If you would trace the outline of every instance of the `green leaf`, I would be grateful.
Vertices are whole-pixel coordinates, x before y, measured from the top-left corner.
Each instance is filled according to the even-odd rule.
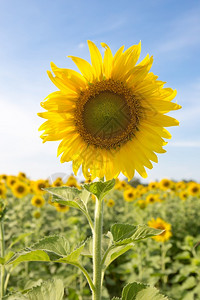
[[[0,264],[2,264],[3,266],[4,262],[4,258],[2,257],[0,257]]]
[[[196,278],[193,276],[189,276],[184,282],[182,285],[182,289],[187,290],[188,290],[195,287],[197,284]]]
[[[41,286],[34,287],[33,289],[26,294],[29,300],[62,300],[64,295],[64,288],[62,280],[58,279],[54,279],[46,282],[43,282]]]
[[[128,244],[130,245],[113,246],[106,257],[103,268],[104,268],[104,270],[118,257],[120,256],[129,250],[134,246],[132,245]]]
[[[14,256],[15,252],[11,251],[10,251],[3,257],[4,258],[0,257],[0,264],[4,265],[5,264]]]
[[[25,239],[26,237],[31,235],[33,233],[24,233],[15,238],[11,244],[10,243],[9,248],[11,248],[17,243],[20,241]]]
[[[113,179],[105,182],[101,181],[83,185],[85,189],[96,196],[99,200],[103,199],[106,195],[107,194],[111,191],[115,184],[115,180]]]
[[[10,294],[3,297],[2,299],[5,300],[29,300],[29,298],[28,298],[22,294],[17,292],[17,293]]]
[[[72,264],[77,262],[81,253],[82,252],[85,245],[85,243],[83,244],[79,247],[66,256],[57,260],[56,262],[65,263]]]
[[[68,241],[62,236],[49,236],[40,240],[31,247],[31,249],[36,250],[43,250],[49,252],[53,252],[61,256],[66,255],[69,251],[70,249]]]
[[[86,208],[87,196],[84,191],[85,190],[80,190],[74,187],[52,187],[48,188],[45,188],[46,191],[53,195],[52,202],[54,202],[59,203],[63,205],[67,205],[74,208],[80,209],[80,210],[85,212],[86,210]],[[81,197],[82,195],[84,200],[81,200]]]
[[[27,248],[22,251],[17,253],[9,260],[8,264],[14,263],[18,263],[28,261],[43,261],[45,262],[52,261],[56,262],[73,264],[73,263],[77,262],[78,259],[80,255],[83,250],[85,244],[83,244],[79,247],[71,252],[69,246],[68,242],[64,237],[60,236],[50,236],[42,239],[33,245],[29,248]]]
[[[34,250],[36,251],[24,252],[20,252],[15,254],[8,263],[9,264],[18,263],[28,261],[42,261],[46,262],[51,260],[50,259],[47,253],[41,250]]]
[[[127,284],[124,288],[122,294],[122,300],[163,300],[167,300],[168,298],[160,294],[159,292],[156,288],[148,286],[148,285],[140,283],[135,282],[133,283]]]
[[[136,297],[135,300],[148,300],[146,299],[151,300],[167,300],[169,299],[165,296],[159,293],[159,292],[156,288],[152,287],[147,287],[147,288],[139,292]],[[124,300],[123,298],[122,300]],[[129,300],[131,300],[130,298]]]
[[[114,244],[117,245],[123,245],[131,243],[137,241],[153,236],[161,234],[164,231],[162,230],[149,227],[146,225],[136,225],[138,226],[127,224],[119,224],[121,223],[112,225],[111,230],[111,232],[113,236]]]
[[[136,298],[137,293],[141,291],[141,290],[146,288],[146,285],[141,283],[134,282],[134,283],[127,284],[124,288],[122,292],[122,300],[135,300]]]
[[[64,289],[63,282],[59,279],[54,279],[42,283],[40,286],[35,286],[24,295],[17,292],[3,297],[3,300],[62,300],[64,295]]]

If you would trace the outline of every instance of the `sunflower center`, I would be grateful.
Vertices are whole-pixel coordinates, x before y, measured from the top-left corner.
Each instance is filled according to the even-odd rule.
[[[117,136],[123,132],[123,130],[127,128],[130,120],[130,112],[129,108],[122,95],[119,95],[109,91],[104,91],[99,94],[95,96],[90,98],[88,102],[85,105],[83,115],[83,119],[85,126],[87,130],[92,136],[101,137],[105,139],[109,139]]]
[[[22,186],[18,186],[17,190],[19,193],[23,193],[24,191],[24,187]]]
[[[82,137],[88,144],[92,144],[97,147],[111,149],[109,148],[114,148],[131,139],[137,129],[141,112],[141,108],[139,100],[133,95],[132,91],[124,86],[123,83],[109,79],[94,84],[90,86],[83,92],[80,95],[76,110],[76,125],[79,132]]]
[[[42,199],[36,199],[35,202],[37,205],[40,205],[42,201],[40,200]]]

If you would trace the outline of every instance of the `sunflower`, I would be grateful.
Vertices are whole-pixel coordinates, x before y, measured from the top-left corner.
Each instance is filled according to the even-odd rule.
[[[6,188],[4,184],[0,184],[0,198],[4,198],[2,199],[6,198]]]
[[[165,230],[164,232],[157,236],[155,236],[152,238],[159,242],[164,242],[168,240],[169,240],[172,235],[171,228],[171,224],[170,224],[166,222],[160,218],[154,219],[155,218],[151,218],[153,219],[148,222],[148,226],[154,228],[158,229]]]
[[[25,173],[23,172],[19,172],[18,174],[18,178],[22,179],[26,179],[27,178]]]
[[[185,190],[186,191],[182,191],[179,193],[179,197],[183,200],[185,200],[189,197],[189,193]]]
[[[31,204],[36,207],[40,207],[44,206],[45,202],[44,198],[40,195],[37,195],[33,196],[31,200]]]
[[[74,187],[78,188],[79,186],[75,177],[74,176],[70,176],[67,181],[66,184],[66,185],[70,187]]]
[[[176,183],[176,186],[177,190],[185,190],[187,186],[185,182],[181,181],[180,181]]]
[[[191,182],[188,187],[188,193],[193,196],[196,196],[200,194],[200,185],[194,182]]]
[[[21,198],[25,196],[29,193],[30,190],[26,183],[20,181],[16,181],[13,185],[11,189],[12,189],[13,194],[18,198]]]
[[[128,185],[126,181],[123,180],[123,181],[118,180],[116,184],[115,185],[115,189],[120,190],[125,190],[126,189]]]
[[[171,188],[172,186],[173,185],[171,180],[167,179],[162,179],[159,183],[159,187],[163,190],[167,190]]]
[[[142,200],[139,200],[137,201],[137,205],[142,209],[144,209],[145,208],[147,204],[146,201],[141,199]]]
[[[125,190],[124,193],[124,200],[127,202],[131,202],[135,200],[136,192],[135,194],[135,189],[131,187],[131,188]]]
[[[48,120],[38,129],[45,132],[41,135],[43,142],[60,140],[61,142],[58,148],[58,155],[62,154],[61,163],[73,161],[73,170],[76,175],[82,164],[82,171],[85,178],[91,175],[92,180],[97,177],[101,178],[105,176],[107,180],[117,177],[121,171],[129,180],[134,176],[135,170],[143,177],[148,177],[144,167],[153,168],[151,161],[158,162],[156,154],[167,152],[162,148],[166,143],[163,138],[171,138],[170,134],[164,127],[179,125],[177,120],[164,114],[182,107],[172,101],[177,91],[170,88],[164,88],[164,82],[157,80],[158,76],[154,75],[150,70],[154,59],[148,55],[136,66],[141,50],[141,44],[131,46],[125,51],[123,46],[113,55],[109,46],[104,43],[101,44],[105,50],[103,60],[101,53],[93,42],[88,41],[91,59],[91,64],[81,58],[70,56],[82,74],[69,69],[58,68],[53,62],[51,67],[55,77],[48,71],[49,77],[59,90],[50,94],[41,105],[47,111],[38,114],[43,118]]]
[[[32,187],[33,191],[37,194],[42,194],[46,191],[42,190],[48,186],[46,180],[43,180],[42,179],[32,182]]]
[[[13,176],[7,176],[6,183],[8,187],[12,188],[13,185],[18,181],[17,177]]]
[[[0,177],[0,182],[1,180],[6,181],[7,177],[7,175],[5,174],[1,174]]]
[[[149,194],[148,196],[147,194],[146,201],[147,204],[152,204],[156,202],[160,202],[160,200],[158,196],[158,194]]]
[[[64,184],[62,180],[63,179],[59,177],[53,182],[52,186],[57,187],[65,185]]]
[[[57,211],[60,212],[65,212],[69,211],[69,206],[63,205],[59,203],[54,203],[54,207],[55,206]]]
[[[42,216],[41,215],[40,211],[34,211],[32,215],[33,215],[34,218],[38,219]]]
[[[109,207],[113,207],[115,205],[115,201],[112,199],[110,199],[106,201],[106,205]]]
[[[156,189],[158,188],[158,182],[150,182],[148,185],[149,190]]]

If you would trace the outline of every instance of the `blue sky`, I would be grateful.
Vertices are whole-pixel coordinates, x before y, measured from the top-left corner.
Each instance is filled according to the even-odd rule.
[[[180,127],[171,128],[172,138],[166,147],[167,153],[159,156],[159,163],[154,165],[153,169],[148,171],[148,181],[166,177],[178,180],[191,178],[200,181],[200,120],[200,75],[199,71],[200,63],[200,1],[145,0],[135,1],[103,1],[75,1],[59,0],[55,1],[35,0],[24,1],[2,0],[0,4],[0,58],[1,62],[0,75],[0,152],[0,173],[16,174],[20,171],[25,171],[32,179],[45,178],[56,173],[71,174],[71,163],[61,164],[56,156],[57,142],[42,143],[37,130],[42,121],[36,114],[41,111],[40,102],[51,92],[56,90],[46,74],[46,70],[50,69],[50,61],[55,62],[59,67],[76,68],[66,55],[74,55],[89,60],[89,53],[86,42],[89,38],[99,46],[101,42],[108,43],[114,53],[122,44],[127,48],[141,40],[142,46],[141,60],[148,53],[154,56],[153,72],[158,75],[159,79],[167,82],[166,86],[176,88],[178,93],[176,99],[184,108],[171,114],[180,120]]]

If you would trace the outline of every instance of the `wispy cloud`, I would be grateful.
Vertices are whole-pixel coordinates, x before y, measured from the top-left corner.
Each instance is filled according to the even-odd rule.
[[[186,147],[199,148],[200,146],[200,141],[178,141],[174,142],[171,142],[167,145],[170,147]]]
[[[200,8],[198,7],[194,10],[188,11],[184,15],[180,15],[177,19],[173,20],[169,26],[168,34],[163,37],[165,37],[165,41],[156,49],[158,53],[162,52],[166,52],[177,51],[183,49],[188,48],[195,45],[200,45],[200,17],[199,19],[200,12]]]

